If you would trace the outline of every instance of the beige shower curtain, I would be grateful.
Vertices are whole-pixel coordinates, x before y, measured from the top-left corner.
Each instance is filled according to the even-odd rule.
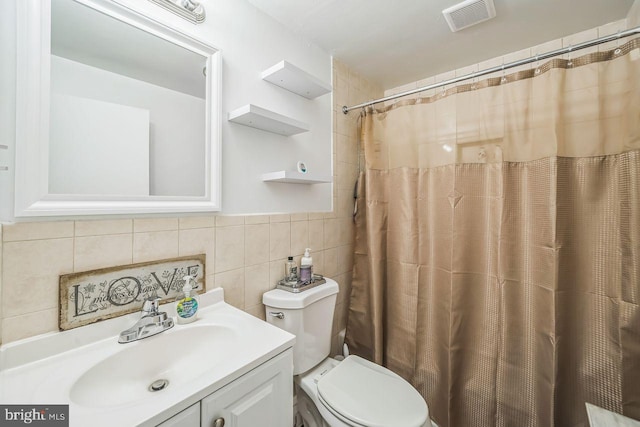
[[[366,168],[360,175],[354,272],[346,339],[352,351],[386,366],[408,379],[427,400],[432,417],[441,427],[476,426],[587,426],[585,401],[640,420],[640,136],[640,41],[634,40],[614,49],[572,59],[555,59],[536,68],[441,90],[427,97],[401,102],[363,114],[362,131]]]

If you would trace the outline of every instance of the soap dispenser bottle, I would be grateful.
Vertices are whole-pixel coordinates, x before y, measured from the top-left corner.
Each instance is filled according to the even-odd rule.
[[[306,284],[311,283],[313,275],[312,270],[312,258],[310,254],[310,248],[306,248],[304,255],[301,259],[300,266],[300,281]]]
[[[176,309],[177,313],[177,324],[185,324],[193,322],[197,319],[197,313],[199,304],[195,292],[193,292],[193,297],[191,294],[193,290],[193,286],[191,284],[193,277],[188,275],[183,278],[185,283],[182,289],[184,295],[178,302]]]

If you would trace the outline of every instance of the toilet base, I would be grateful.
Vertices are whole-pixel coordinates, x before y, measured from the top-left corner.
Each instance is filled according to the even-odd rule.
[[[298,407],[301,415],[304,421],[304,427],[351,427],[343,422],[328,411],[318,399],[316,385],[317,381],[325,374],[338,365],[340,361],[330,358],[326,358],[314,368],[300,375],[294,377],[298,399]],[[304,402],[306,414],[301,411],[301,402]]]
[[[330,427],[324,420],[318,410],[311,398],[302,390],[298,387],[296,387],[298,400],[297,408],[299,416],[302,418],[304,427]]]

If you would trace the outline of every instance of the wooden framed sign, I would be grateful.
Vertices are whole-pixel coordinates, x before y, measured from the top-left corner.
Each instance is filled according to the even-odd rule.
[[[155,295],[161,298],[161,303],[174,301],[181,296],[184,283],[184,276],[188,275],[194,277],[194,290],[200,294],[206,291],[205,276],[206,254],[154,261],[100,269],[60,276],[59,287],[60,302],[59,325],[60,330],[66,330],[141,310],[144,300]]]

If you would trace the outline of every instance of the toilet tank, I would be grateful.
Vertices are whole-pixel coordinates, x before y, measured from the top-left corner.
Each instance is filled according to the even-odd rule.
[[[338,289],[338,285],[333,279],[326,279],[326,283],[299,293],[294,293],[278,289],[272,290],[263,294],[263,302],[266,312],[266,321],[295,335],[296,341],[293,348],[294,370],[294,375],[300,374],[314,367],[330,354],[333,317]]]

